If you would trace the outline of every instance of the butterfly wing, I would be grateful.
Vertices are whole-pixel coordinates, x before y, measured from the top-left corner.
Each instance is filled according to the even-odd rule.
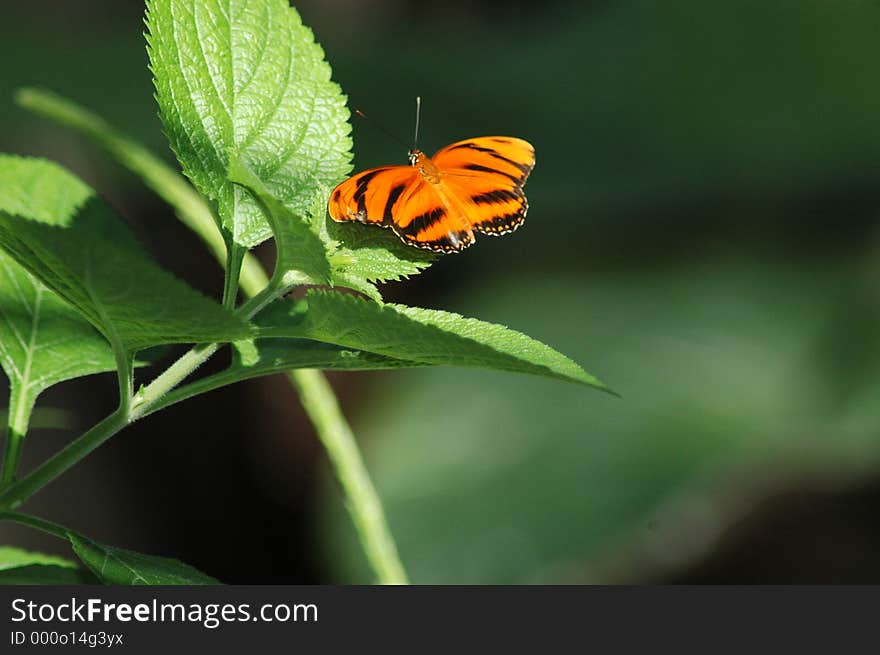
[[[390,226],[396,235],[408,245],[443,253],[458,252],[472,244],[474,237],[469,222],[458,207],[443,191],[440,185],[427,181],[416,167],[416,179],[401,195],[394,207],[393,217]]]
[[[327,209],[334,221],[355,221],[389,227],[407,244],[437,252],[454,252],[462,249],[473,243],[473,234],[461,216],[461,212],[452,208],[434,185],[426,181],[417,168],[410,166],[393,166],[370,169],[350,178],[339,185],[331,193]]]
[[[454,143],[438,151],[432,158],[433,162],[444,171],[460,171],[467,174],[481,172],[507,179],[520,188],[524,185],[535,163],[535,155],[533,146],[525,140],[512,137],[494,136],[468,139]]]
[[[489,235],[497,236],[511,232],[523,223],[529,206],[522,189],[535,163],[534,147],[524,140],[512,137],[495,136],[469,139],[454,143],[438,151],[432,159],[441,172],[444,185],[461,205],[474,231]]]
[[[331,192],[328,204],[328,211],[332,219],[339,222],[346,221],[356,221],[364,223],[379,224],[390,228],[398,205],[402,204],[401,199],[404,194],[423,181],[417,170],[409,166],[389,166],[366,170],[351,177],[340,184]]]

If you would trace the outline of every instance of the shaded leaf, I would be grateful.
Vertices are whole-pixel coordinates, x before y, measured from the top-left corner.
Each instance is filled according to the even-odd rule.
[[[159,344],[234,340],[248,336],[250,331],[245,322],[158,267],[143,250],[128,230],[107,205],[77,178],[57,165],[43,160],[0,155],[0,246],[33,275],[72,305],[110,340],[131,351]],[[31,210],[30,199],[39,199]]]
[[[77,585],[98,584],[98,579],[88,570],[77,568],[71,568],[52,565],[27,565],[5,569],[0,569],[0,585]]]
[[[38,395],[56,383],[73,378],[116,369],[116,363],[108,341],[70,306],[38,281],[6,254],[0,251],[0,365],[9,379],[12,397],[11,406],[28,408],[32,407]]]
[[[124,549],[102,545],[80,535],[70,533],[68,537],[77,556],[95,575],[103,584],[130,585],[203,585],[220,584],[219,581],[176,559],[147,555]]]
[[[304,368],[334,370],[367,370],[392,369],[422,366],[427,364],[391,358],[376,354],[342,347],[310,340],[293,338],[268,338],[243,341],[233,344],[233,361],[229,368],[221,372],[204,378],[175,390],[164,396],[150,412],[153,412],[191,397],[244,380]]]
[[[236,159],[230,162],[229,173],[230,180],[243,187],[254,196],[270,223],[276,242],[276,268],[273,277],[276,282],[284,286],[307,283],[316,284],[328,284],[330,280],[330,264],[324,244],[311,227],[305,216],[298,216],[273,197],[263,183],[246,164]]]
[[[407,246],[389,230],[370,225],[363,225],[355,223],[337,223],[330,218],[327,212],[328,189],[319,189],[313,197],[309,216],[313,228],[325,244],[333,268],[332,285],[356,290],[380,302],[381,296],[374,283],[401,279],[417,274],[429,266],[438,257],[434,253]]]
[[[329,236],[341,244],[335,254],[351,258],[351,263],[340,268],[348,275],[361,277],[371,282],[379,282],[399,280],[419,273],[428,267],[437,259],[438,255],[429,251],[405,245],[391,230],[353,223],[337,223],[325,215],[325,228]]]
[[[415,308],[392,304],[383,305],[338,292],[312,290],[304,301],[278,303],[267,310],[258,321],[263,335],[307,338],[425,364],[468,366],[532,374],[581,383],[607,390],[603,384],[571,360],[553,349],[525,335],[501,326],[441,311]]]

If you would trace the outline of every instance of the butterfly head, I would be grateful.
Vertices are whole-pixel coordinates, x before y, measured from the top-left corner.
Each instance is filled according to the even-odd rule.
[[[421,151],[417,149],[411,149],[408,154],[411,166],[416,167],[424,178],[429,182],[433,184],[439,183],[440,179],[440,171],[434,163],[431,158]]]

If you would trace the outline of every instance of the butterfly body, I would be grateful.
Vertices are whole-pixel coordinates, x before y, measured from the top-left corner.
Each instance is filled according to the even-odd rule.
[[[475,242],[475,232],[495,236],[512,232],[523,223],[528,206],[523,190],[525,182],[534,165],[534,149],[526,141],[511,137],[479,137],[451,144],[431,157],[416,149],[409,151],[410,166],[389,166],[371,169],[358,173],[336,187],[330,195],[328,210],[332,219],[338,221],[355,221],[390,228],[407,244],[443,253],[458,252]]]
[[[440,171],[430,158],[424,153],[417,149],[412,149],[408,154],[411,166],[416,167],[425,179],[429,182],[435,184],[439,183],[440,179]]]

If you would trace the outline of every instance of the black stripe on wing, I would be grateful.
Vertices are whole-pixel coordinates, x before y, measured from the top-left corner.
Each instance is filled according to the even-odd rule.
[[[429,228],[442,219],[446,214],[446,210],[442,207],[438,206],[422,214],[415,217],[404,227],[396,226],[396,231],[405,235],[415,237],[421,232]]]
[[[509,233],[514,231],[524,223],[528,208],[528,203],[524,196],[520,195],[516,197],[519,202],[519,207],[513,211],[504,211],[503,209],[497,214],[488,218],[477,221],[472,224],[473,230],[479,233],[492,236],[498,236]]]
[[[484,153],[494,158],[504,162],[520,170],[524,177],[528,176],[533,167],[532,165],[519,163],[500,153],[493,148],[481,146],[469,142],[457,145],[449,150],[464,149],[468,149]]]
[[[492,191],[471,196],[471,201],[478,205],[485,204],[493,204],[506,203],[510,201],[517,200],[522,196],[514,190],[502,189],[498,189]]]
[[[383,223],[388,224],[393,223],[393,209],[395,204],[407,187],[406,183],[401,183],[390,190],[389,195],[386,201],[383,213]]]
[[[356,204],[359,212],[361,211],[365,211],[365,197],[370,181],[382,172],[389,170],[389,168],[377,168],[361,175],[356,181],[356,188],[353,196],[353,200]]]
[[[466,164],[463,169],[474,171],[490,173],[501,175],[509,179],[520,187],[522,180],[520,177],[515,176],[503,171],[478,164]]]

